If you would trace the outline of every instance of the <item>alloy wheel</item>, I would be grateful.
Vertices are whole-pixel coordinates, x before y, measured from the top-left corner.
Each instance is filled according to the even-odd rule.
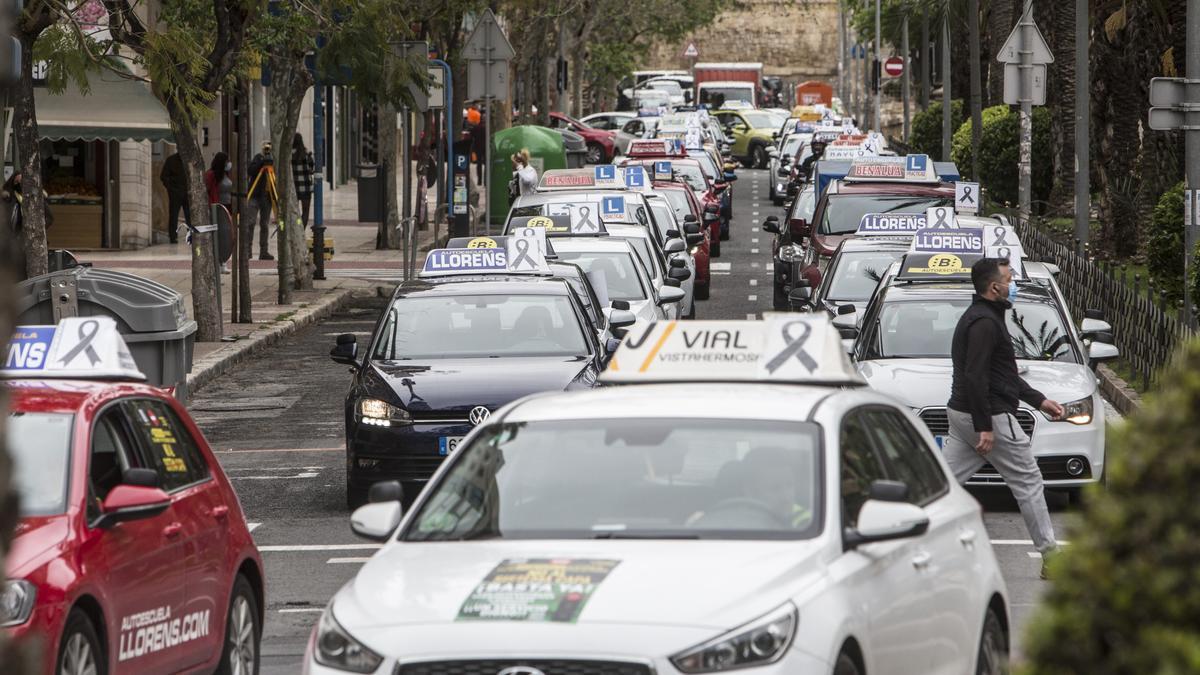
[[[245,597],[240,595],[234,598],[234,604],[231,611],[227,635],[229,662],[229,671],[235,675],[253,675],[256,660],[255,625],[254,613]]]
[[[69,638],[64,650],[61,666],[60,675],[98,675],[99,670],[96,661],[96,657],[91,645],[82,633],[74,633]]]

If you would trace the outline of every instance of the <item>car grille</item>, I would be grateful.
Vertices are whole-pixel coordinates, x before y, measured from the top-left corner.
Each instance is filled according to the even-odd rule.
[[[525,660],[517,659],[505,659],[501,660],[462,660],[429,662],[399,665],[396,670],[396,675],[494,675],[511,668],[521,673],[520,667],[535,669],[546,675],[652,675],[653,671],[649,665],[634,663],[611,661],[540,659]]]
[[[921,411],[919,416],[933,435],[945,436],[949,434],[949,423],[946,408],[928,408]],[[1027,436],[1032,437],[1036,423],[1033,413],[1024,409],[1019,409],[1015,415],[1018,423]]]
[[[469,409],[465,410],[416,411],[411,413],[415,423],[445,422],[457,422],[469,424]]]
[[[438,456],[415,456],[411,457],[390,458],[382,459],[377,472],[388,479],[393,479],[408,482],[428,481],[431,476],[439,467],[445,458]]]
[[[1083,480],[1092,478],[1090,463],[1087,457],[1081,456],[1073,456],[1076,458],[1083,462],[1084,470],[1080,475],[1074,476],[1067,472],[1066,465],[1072,456],[1059,456],[1055,457],[1041,457],[1037,458],[1038,467],[1046,481],[1066,480]],[[972,477],[967,483],[972,484],[1003,484],[1004,480],[993,466],[985,463]]]

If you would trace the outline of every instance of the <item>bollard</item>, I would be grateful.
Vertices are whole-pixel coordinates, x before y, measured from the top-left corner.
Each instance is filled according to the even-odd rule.
[[[315,224],[312,226],[313,240],[313,255],[315,268],[313,278],[315,280],[326,280],[324,273],[325,261],[324,255],[325,251],[324,237],[325,227],[323,224]]]

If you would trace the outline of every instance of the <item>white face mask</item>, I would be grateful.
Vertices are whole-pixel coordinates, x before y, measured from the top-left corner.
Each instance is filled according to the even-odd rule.
[[[225,166],[225,171],[227,172],[232,171],[233,167],[233,166],[231,162],[227,162]]]

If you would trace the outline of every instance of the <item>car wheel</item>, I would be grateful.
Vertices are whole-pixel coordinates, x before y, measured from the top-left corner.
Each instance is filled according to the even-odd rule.
[[[91,621],[84,612],[78,609],[72,609],[67,619],[59,651],[55,672],[59,675],[103,675],[107,670],[97,633]]]
[[[1000,621],[994,610],[989,608],[985,617],[977,661],[976,675],[1000,675],[1008,673],[1008,661],[1009,655],[1008,638]]]
[[[769,162],[769,155],[764,145],[756,145],[752,151],[752,164],[754,168],[763,169],[767,169]]]
[[[604,154],[603,148],[598,144],[588,142],[587,147],[586,162],[589,164],[603,164]]]
[[[717,258],[721,256],[721,245],[720,241],[726,237],[722,236],[718,240],[710,242],[710,257]]]
[[[693,290],[695,299],[702,300],[707,300],[710,296],[710,283],[703,284],[696,284]]]
[[[862,674],[857,664],[849,654],[843,651],[838,657],[833,671],[833,675],[862,675]]]
[[[228,609],[223,653],[216,672],[220,675],[257,675],[259,668],[261,630],[256,598],[250,584],[245,577],[239,574],[236,578]]]

